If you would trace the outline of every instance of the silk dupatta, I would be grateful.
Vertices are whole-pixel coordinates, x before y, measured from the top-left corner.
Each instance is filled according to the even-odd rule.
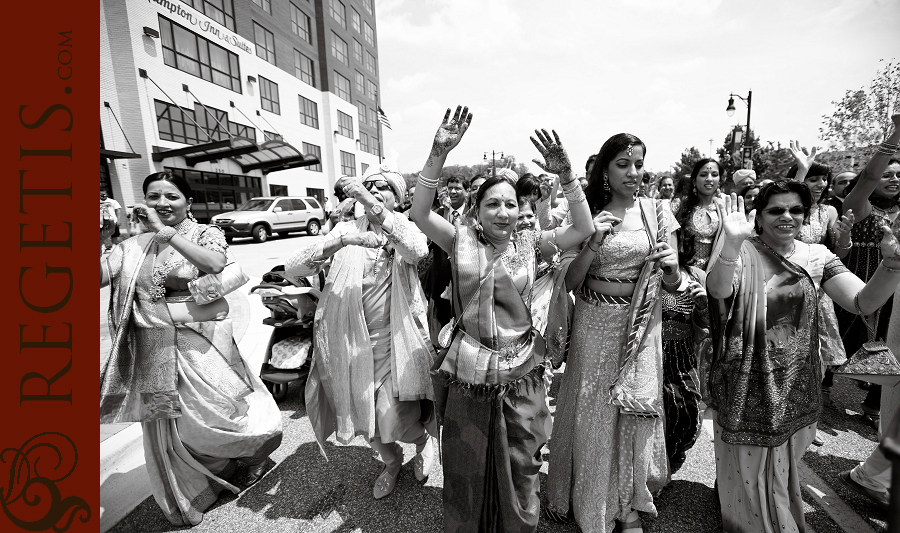
[[[819,360],[817,288],[806,271],[764,245],[757,236],[743,243],[740,255],[741,270],[735,275],[733,295],[723,300],[715,300],[719,312],[710,312],[715,339],[707,386],[712,408],[717,411],[717,422],[722,428],[722,439],[725,443],[769,447],[780,446],[798,430],[816,421],[819,410],[819,386],[822,376]],[[802,290],[803,301],[802,313],[788,329],[767,317],[766,269],[774,266],[781,269],[771,277],[776,278],[777,288],[795,286]]]
[[[362,282],[366,260],[364,247],[348,246],[333,255],[331,269],[316,310],[313,357],[305,394],[307,411],[323,456],[323,443],[333,432],[341,444],[348,444],[357,434],[372,440],[375,434],[375,399],[374,358],[362,301]],[[395,254],[392,265],[390,321],[391,327],[391,375],[400,401],[433,400],[434,396],[429,371],[435,356],[426,327],[425,305],[416,267]],[[400,213],[393,213],[394,232],[417,231]],[[366,216],[355,221],[358,232],[368,231],[369,222]]]
[[[181,405],[177,390],[176,331],[164,299],[151,300],[147,291],[152,275],[156,248],[152,233],[146,233],[125,241],[114,248],[108,259],[111,290],[108,317],[112,338],[110,354],[101,367],[100,378],[100,423],[140,422],[181,417]]]

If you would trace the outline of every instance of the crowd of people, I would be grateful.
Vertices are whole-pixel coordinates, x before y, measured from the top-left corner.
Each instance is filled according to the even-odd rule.
[[[411,195],[401,174],[388,163],[368,170],[361,178],[344,176],[335,185],[338,200],[324,233],[285,257],[285,275],[296,280],[328,272],[314,321],[314,349],[305,394],[307,412],[322,454],[331,435],[345,445],[360,435],[385,463],[372,488],[375,500],[392,494],[404,459],[400,442],[416,444],[412,470],[420,482],[442,467],[445,531],[535,531],[542,513],[539,473],[544,445],[550,450],[543,514],[554,521],[575,521],[584,532],[643,532],[639,512],[656,514],[655,499],[683,464],[698,437],[704,412],[713,421],[717,493],[725,532],[805,532],[798,466],[805,449],[820,440],[815,429],[822,409],[834,407],[830,394],[835,370],[879,339],[900,354],[900,324],[890,320],[900,277],[900,159],[900,115],[893,115],[894,128],[858,175],[825,166],[792,142],[795,164],[782,179],[759,183],[751,169],[727,175],[718,160],[702,158],[683,179],[664,177],[652,185],[643,168],[648,146],[626,132],[610,137],[586,163],[584,179],[577,179],[558,133],[537,129],[531,140],[541,156],[539,176],[500,169],[490,176],[441,178],[444,162],[473,122],[467,107],[445,113]],[[141,421],[155,499],[173,524],[196,524],[222,488],[238,491],[228,480],[238,460],[246,464],[250,484],[265,474],[262,465],[281,440],[281,415],[257,377],[245,366],[231,335],[225,300],[199,303],[190,283],[208,276],[224,276],[231,261],[222,232],[192,220],[190,186],[166,172],[150,175],[144,183],[145,201],[134,210],[149,231],[121,242],[101,262],[101,284],[112,284],[110,315],[114,346],[101,376],[101,422]],[[885,452],[900,434],[900,388],[870,384],[861,410],[887,443],[839,479],[887,510],[890,496],[891,462]],[[553,379],[560,380],[555,414],[550,416],[549,391]],[[114,231],[101,220],[101,243]]]

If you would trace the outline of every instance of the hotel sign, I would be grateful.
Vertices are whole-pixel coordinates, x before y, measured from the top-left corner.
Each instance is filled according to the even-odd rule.
[[[214,35],[220,40],[232,46],[242,50],[248,53],[252,53],[250,46],[236,35],[224,30],[209,20],[198,17],[196,14],[184,8],[180,2],[167,0],[148,0],[148,3],[155,4],[160,6],[172,15],[177,15],[202,31]]]

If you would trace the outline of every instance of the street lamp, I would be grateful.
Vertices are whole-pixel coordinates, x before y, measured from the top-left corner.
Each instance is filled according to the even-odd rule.
[[[503,151],[497,152],[493,150],[489,153],[491,153],[491,157],[492,177],[496,176],[496,172],[495,165],[496,156],[499,152],[499,159],[503,159],[504,155]],[[488,160],[487,156],[487,152],[484,152],[484,158],[485,164]]]
[[[735,112],[734,97],[738,98],[745,102],[747,106],[747,121],[746,126],[747,130],[745,138],[745,142],[750,133],[750,118],[751,108],[752,90],[749,90],[747,98],[731,93],[726,110],[726,112],[729,117],[733,116]],[[748,168],[752,167],[752,160],[750,163],[750,167],[747,167],[746,161],[749,160],[752,154],[752,137],[742,151],[742,167]]]

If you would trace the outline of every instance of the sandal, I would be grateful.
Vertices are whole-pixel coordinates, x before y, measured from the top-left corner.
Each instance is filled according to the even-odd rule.
[[[387,465],[385,465],[381,473],[376,480],[373,489],[373,495],[376,500],[381,499],[391,494],[394,490],[399,472],[396,475],[392,476],[388,471]]]

